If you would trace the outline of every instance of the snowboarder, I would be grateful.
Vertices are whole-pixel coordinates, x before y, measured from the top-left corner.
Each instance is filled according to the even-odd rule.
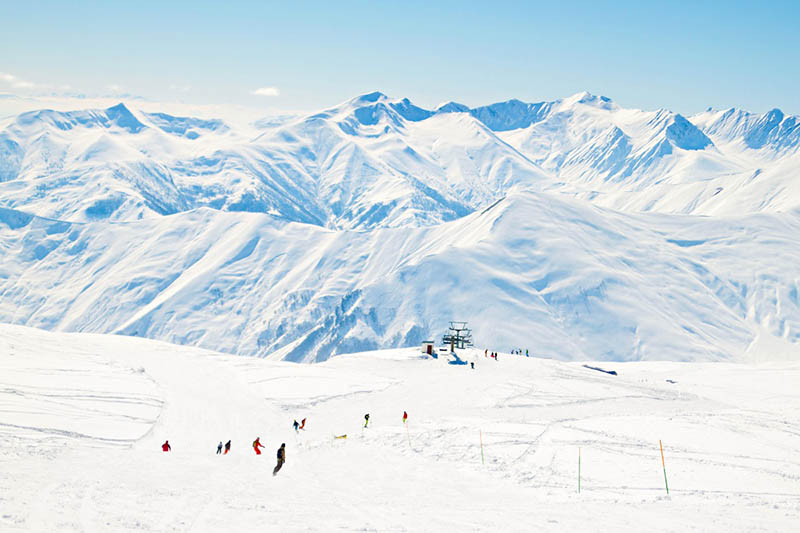
[[[306,418],[303,418],[301,422],[301,424],[299,429],[304,430],[304,427],[306,423]]]
[[[406,424],[407,422],[408,416],[406,411],[404,411],[403,416],[403,423]]]
[[[218,445],[216,454],[220,454],[222,453],[223,445],[222,441],[220,441]]]
[[[285,462],[285,443],[282,443],[280,447],[277,452],[277,462],[276,466],[273,471],[273,475],[274,477],[282,467]]]
[[[293,427],[296,433],[297,431],[298,433],[299,425],[299,424],[295,419],[293,423]]]
[[[162,443],[162,450],[163,452],[167,452],[171,451],[171,447],[167,439],[163,445]]]
[[[364,417],[365,421],[364,428],[368,427],[369,419],[369,415],[367,412]]]
[[[264,447],[260,442],[260,437],[257,437],[255,441],[253,443],[253,447],[256,454],[257,455],[261,455],[261,452],[259,448],[263,448]]]
[[[231,448],[231,440],[229,440],[225,445],[225,447],[224,454],[228,454]]]

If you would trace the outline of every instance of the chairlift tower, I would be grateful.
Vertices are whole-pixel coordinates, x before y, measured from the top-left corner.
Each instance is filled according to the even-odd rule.
[[[443,344],[450,344],[451,352],[455,352],[455,348],[463,349],[467,347],[473,346],[471,329],[467,328],[467,322],[450,321],[450,327],[447,333],[443,337]]]

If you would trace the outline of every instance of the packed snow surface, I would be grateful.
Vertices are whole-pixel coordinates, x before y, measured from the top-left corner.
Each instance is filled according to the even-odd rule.
[[[501,353],[495,362],[477,349],[430,358],[411,348],[340,356],[314,366],[227,355],[131,337],[56,333],[4,324],[0,330],[0,529],[4,531],[316,531],[357,530],[398,531],[578,531],[585,530],[628,531],[794,531],[800,515],[799,363],[752,364],[643,362],[590,364],[619,373],[616,377],[581,365]],[[287,465],[274,477],[275,452],[282,441],[287,445]],[[231,454],[216,455],[217,443],[232,440]],[[257,436],[267,449],[257,457],[250,446]],[[665,487],[659,440],[663,443],[669,494]],[[305,417],[306,429],[295,434],[290,424]],[[170,453],[160,451],[165,439],[173,446]],[[369,428],[363,429],[364,414],[370,413]],[[579,452],[581,492],[577,489]]]

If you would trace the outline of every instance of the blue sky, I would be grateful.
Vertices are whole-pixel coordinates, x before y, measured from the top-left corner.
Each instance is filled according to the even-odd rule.
[[[617,1],[569,2],[317,2],[298,0],[283,2],[31,2],[2,2],[0,15],[0,92],[21,94],[62,92],[95,95],[127,93],[161,101],[247,105],[290,110],[315,110],[372,90],[408,97],[424,107],[452,99],[473,106],[513,98],[534,102],[566,96],[584,90],[608,96],[624,106],[651,109],[665,107],[684,113],[734,106],[760,112],[776,107],[800,115],[800,2]],[[263,95],[251,94],[261,87]]]

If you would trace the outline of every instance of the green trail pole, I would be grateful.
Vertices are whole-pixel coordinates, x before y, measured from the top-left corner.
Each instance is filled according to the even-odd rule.
[[[482,431],[479,431],[480,442],[481,454],[482,464],[485,464],[484,454],[482,442]]]
[[[665,486],[667,494],[669,495],[669,491],[665,466],[663,447],[661,440],[659,440],[660,449],[661,451],[662,463],[663,473],[664,471]]]
[[[582,492],[581,491],[581,449],[579,446],[578,467],[578,493]]]

